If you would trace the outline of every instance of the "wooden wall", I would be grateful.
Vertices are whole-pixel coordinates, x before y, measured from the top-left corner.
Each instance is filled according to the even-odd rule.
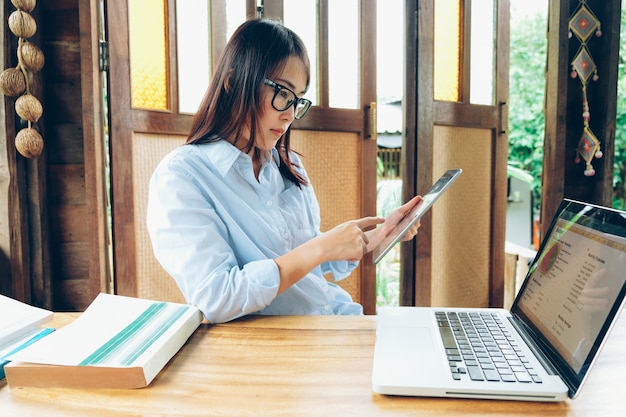
[[[88,151],[98,137],[93,133],[98,124],[85,125],[85,121],[93,120],[93,102],[86,99],[92,95],[88,90],[90,83],[85,83],[85,69],[89,79],[93,79],[92,69],[89,63],[94,52],[90,45],[91,33],[83,29],[89,26],[90,2],[75,0],[38,1],[41,17],[41,47],[46,58],[43,74],[45,93],[43,97],[47,170],[47,180],[51,285],[54,310],[82,310],[89,304],[100,289],[98,284],[101,279],[93,274],[99,274],[100,266],[93,267],[92,259],[94,248],[93,235],[98,233],[98,210],[93,208],[99,199],[91,200],[90,193],[95,187],[95,183],[86,184],[86,178],[94,178],[90,174],[99,164],[85,164],[94,156]]]
[[[16,132],[27,125],[16,116],[14,108],[16,97],[5,97],[0,107],[1,118],[0,125],[3,131],[0,135],[0,291],[4,294],[35,305],[51,307],[52,303],[48,245],[49,236],[48,232],[46,178],[46,161],[45,152],[37,159],[26,159],[17,152],[14,143]],[[10,31],[5,23],[0,34],[0,40],[3,46],[0,52],[3,68],[13,68],[18,65],[17,54],[17,37]],[[30,81],[30,92],[41,99],[44,90],[43,79],[41,72],[34,75]],[[41,17],[40,9],[36,8],[32,14],[38,24],[38,30],[29,41],[40,45],[41,31],[40,27]],[[9,15],[16,10],[10,1],[6,0],[0,12],[3,23],[7,21]],[[44,123],[42,118],[36,127],[42,133]]]
[[[79,303],[81,278],[87,278],[86,252],[87,218],[85,197],[84,168],[80,83],[80,37],[77,0],[38,2],[44,17],[41,22],[42,46],[47,61],[43,71],[46,89],[43,99],[45,114],[45,138],[48,169],[48,199],[49,203],[51,268],[53,280],[54,310],[71,310]]]

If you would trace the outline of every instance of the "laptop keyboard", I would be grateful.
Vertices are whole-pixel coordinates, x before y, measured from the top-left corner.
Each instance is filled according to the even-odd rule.
[[[503,324],[501,319],[496,313],[482,312],[460,313],[437,311],[435,315],[446,352],[453,379],[460,380],[467,378],[476,381],[495,381],[527,383],[542,383],[541,379],[523,354],[517,343]]]

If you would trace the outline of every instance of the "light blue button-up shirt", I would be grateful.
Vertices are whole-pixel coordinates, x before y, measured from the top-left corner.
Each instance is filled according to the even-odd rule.
[[[363,314],[361,305],[353,302],[349,294],[340,287],[326,280],[325,275],[330,274],[337,280],[347,277],[356,266],[356,262],[340,261],[323,263],[281,294],[277,295],[280,282],[279,271],[274,259],[288,252],[319,234],[320,218],[318,202],[311,186],[298,187],[281,176],[277,163],[279,157],[275,149],[262,165],[258,181],[254,175],[251,158],[225,140],[209,144],[187,145],[175,149],[161,161],[151,178],[147,214],[147,224],[155,256],[167,272],[174,278],[187,301],[201,309],[207,319],[214,323],[225,322],[249,314],[284,315],[337,314]],[[302,166],[301,161],[294,155],[294,159]]]

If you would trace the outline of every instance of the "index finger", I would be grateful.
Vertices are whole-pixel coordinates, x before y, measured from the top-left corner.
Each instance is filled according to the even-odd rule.
[[[376,216],[369,216],[371,217],[367,217],[359,219],[355,221],[358,227],[364,230],[371,228],[371,227],[384,222],[385,220],[384,218]]]

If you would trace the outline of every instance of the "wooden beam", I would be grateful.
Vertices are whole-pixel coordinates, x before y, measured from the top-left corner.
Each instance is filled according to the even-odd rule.
[[[565,153],[565,137],[567,129],[566,119],[569,71],[563,70],[570,68],[568,56],[568,28],[569,2],[563,2],[559,0],[550,0],[548,14],[546,87],[544,155],[542,177],[541,234],[543,236],[564,194],[565,174],[563,160]],[[575,156],[570,154],[571,159]]]
[[[112,260],[109,255],[111,240],[109,212],[108,207],[109,195],[106,177],[106,159],[108,158],[103,125],[103,88],[100,75],[99,58],[99,41],[103,35],[103,19],[99,14],[99,0],[79,0],[78,9],[79,13],[80,43],[81,90],[84,164],[84,186],[86,206],[88,215],[86,219],[90,232],[87,238],[88,256],[88,276],[82,277],[89,280],[86,291],[89,299],[95,299],[99,292],[112,292]]]
[[[581,43],[575,36],[569,37],[569,18],[577,10],[578,2],[550,0],[549,7],[547,68],[546,73],[546,94],[544,156],[541,219],[541,231],[543,236],[560,202],[564,197],[611,206],[613,191],[612,186],[614,154],[615,127],[620,36],[621,2],[607,2],[600,0],[589,0],[586,5],[601,22],[602,37],[592,35],[585,43],[596,64],[599,77],[597,81],[589,80],[587,84],[587,95],[591,117],[589,123],[590,129],[601,142],[602,158],[591,160],[596,175],[584,176],[585,162],[575,163],[576,151],[583,132],[583,95],[580,77],[571,78],[571,62],[579,51]]]

